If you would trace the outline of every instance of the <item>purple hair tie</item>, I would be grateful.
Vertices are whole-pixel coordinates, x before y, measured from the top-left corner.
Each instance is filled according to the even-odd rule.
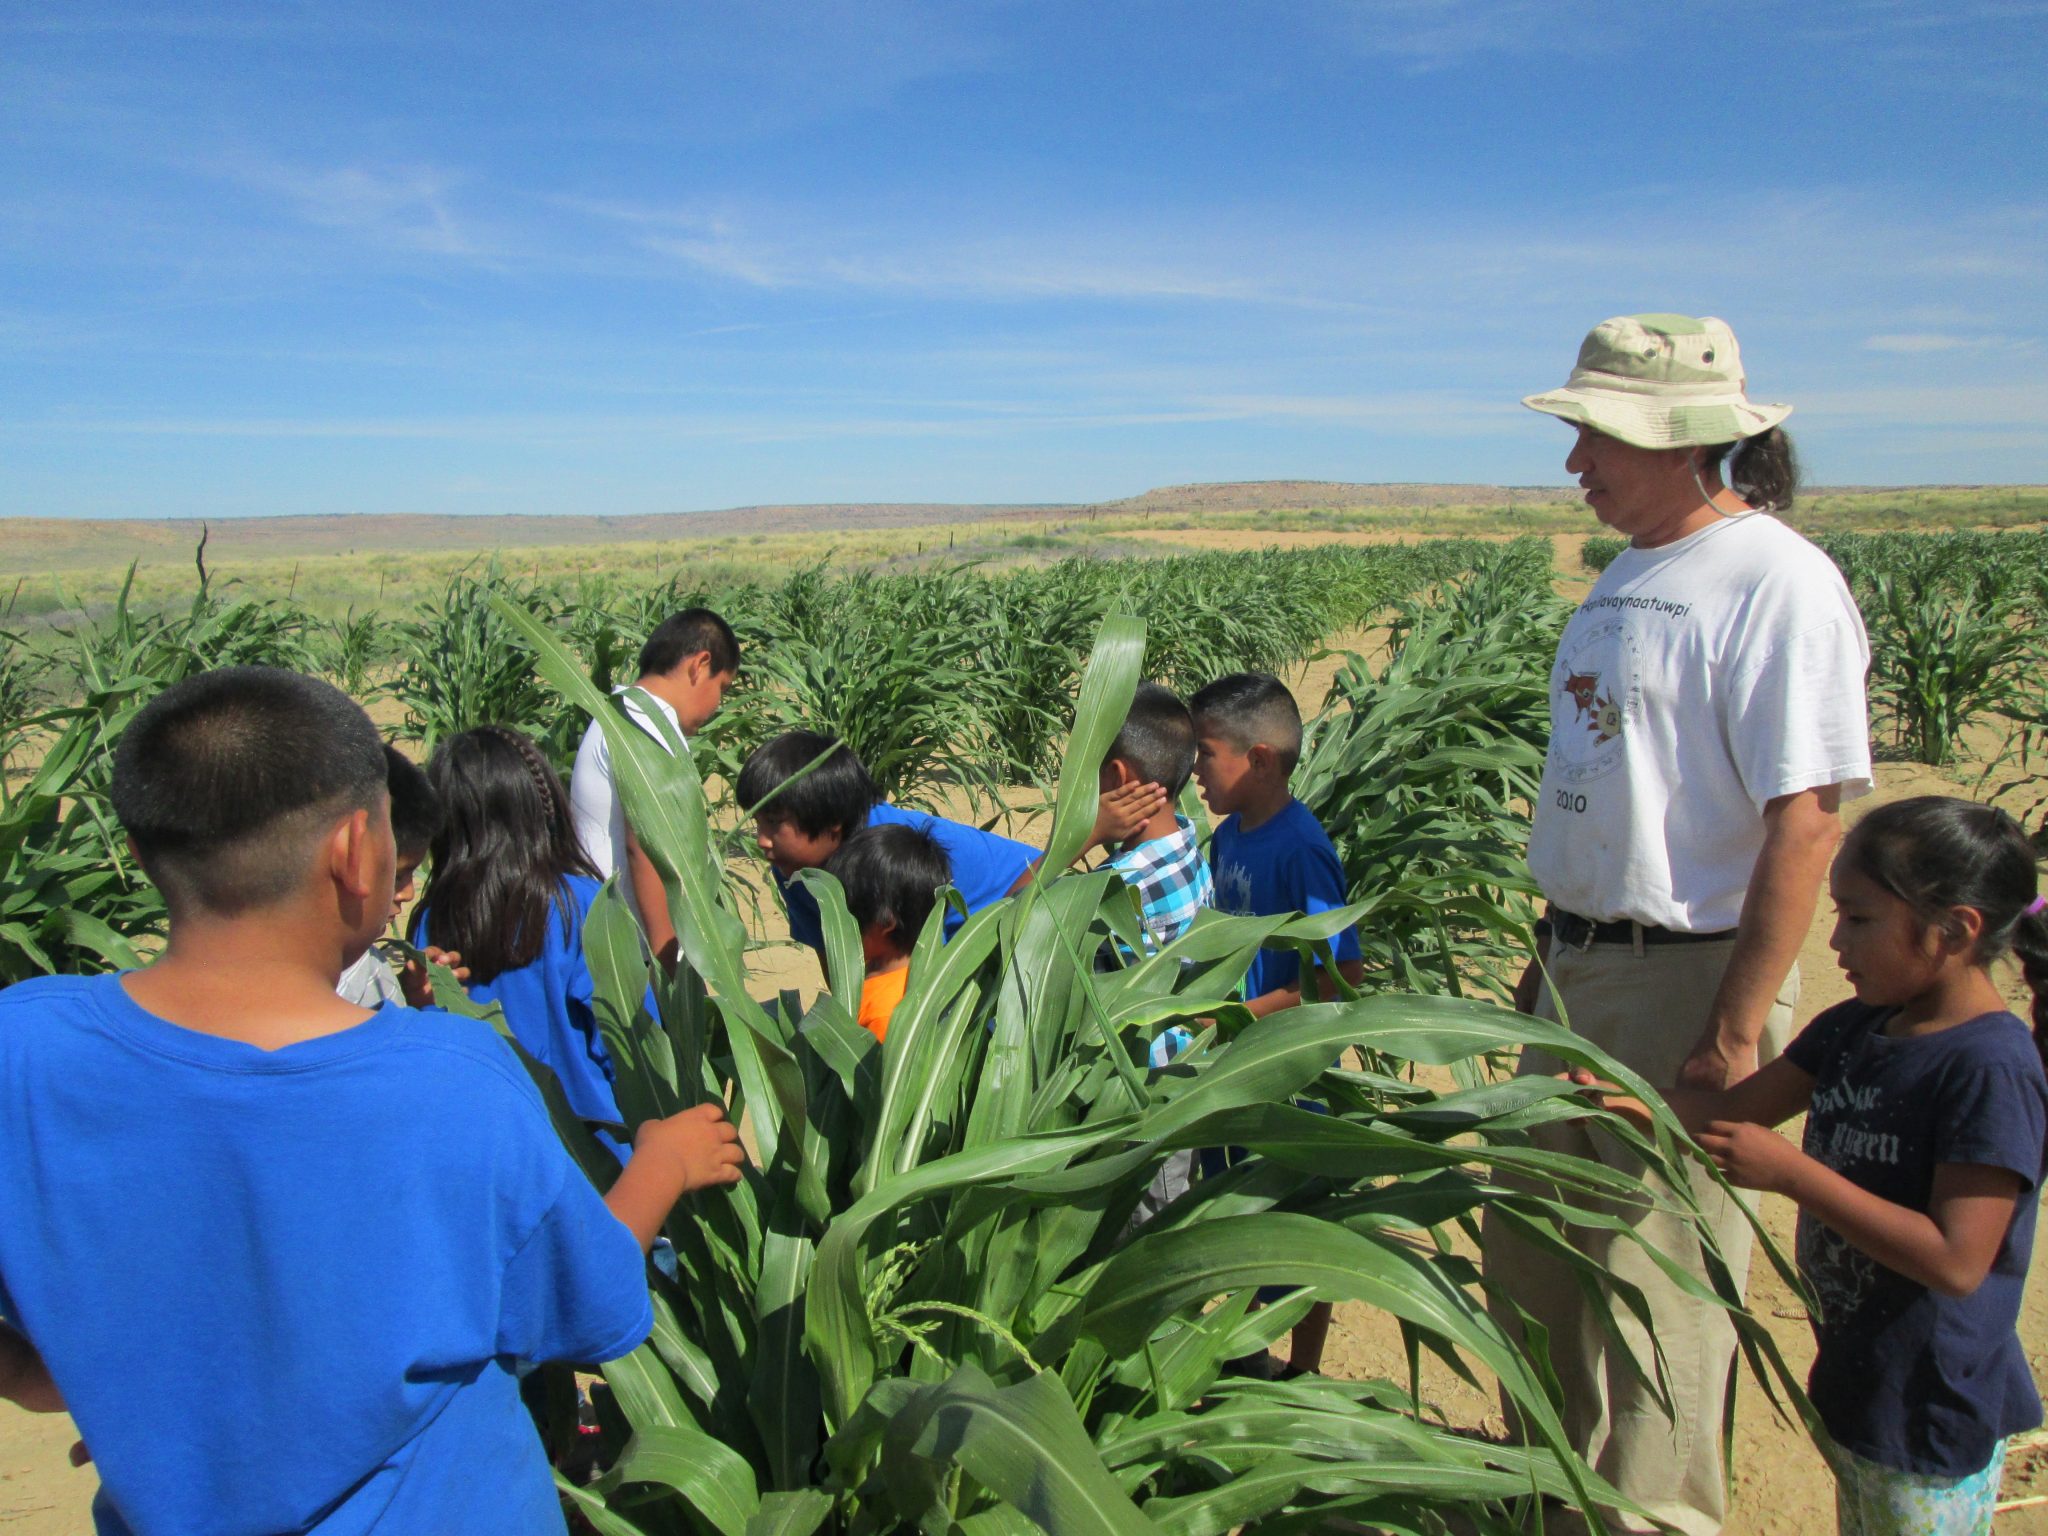
[[[2048,912],[2048,895],[2042,895],[2035,898],[2023,911],[2023,916],[2040,916]]]

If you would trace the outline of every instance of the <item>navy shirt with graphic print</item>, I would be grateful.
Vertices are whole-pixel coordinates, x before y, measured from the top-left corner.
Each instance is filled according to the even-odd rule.
[[[1798,1261],[1818,1301],[1818,1351],[1808,1389],[1829,1434],[1847,1450],[1882,1465],[1924,1475],[1963,1477],[1984,1469],[1998,1440],[2041,1424],[2041,1406],[2016,1330],[2048,1145],[2048,1077],[2027,1027],[2010,1012],[1988,1014],[1932,1035],[1892,1038],[1883,1031],[1896,1011],[1849,1001],[1820,1014],[1785,1051],[1788,1060],[1815,1078],[1804,1152],[1882,1199],[1922,1212],[1930,1208],[1935,1169],[1942,1164],[1975,1164],[2011,1170],[2023,1181],[2012,1220],[1983,1285],[1966,1298],[1944,1297],[1882,1265],[1804,1212],[1798,1223]]]

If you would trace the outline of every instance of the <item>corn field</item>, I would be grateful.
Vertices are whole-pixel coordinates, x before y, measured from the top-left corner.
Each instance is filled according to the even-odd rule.
[[[330,625],[215,589],[173,614],[116,609],[7,646],[22,679],[8,739],[42,754],[0,804],[0,978],[137,964],[163,923],[106,810],[106,747],[143,701],[190,670],[236,660],[322,669],[389,702],[420,743],[487,719],[521,725],[564,755],[593,714],[608,730],[628,812],[667,884],[684,963],[662,973],[618,896],[601,896],[584,934],[622,1114],[631,1124],[715,1097],[746,1117],[759,1157],[738,1190],[691,1197],[667,1225],[678,1277],[649,1270],[657,1326],[646,1346],[604,1368],[594,1480],[561,1478],[564,1498],[603,1536],[1286,1532],[1334,1519],[1396,1532],[1535,1530],[1540,1500],[1618,1502],[1561,1436],[1549,1373],[1492,1320],[1470,1245],[1486,1211],[1594,1278],[1572,1237],[1641,1192],[1613,1170],[1529,1147],[1527,1126],[1594,1116],[1666,1175],[1693,1156],[1667,1117],[1647,1139],[1556,1081],[1498,1079],[1491,1065],[1531,1039],[1656,1103],[1649,1086],[1563,1032],[1493,1005],[1534,910],[1521,856],[1547,722],[1547,663],[1567,608],[1552,595],[1548,542],[1536,541],[1138,561],[1072,561],[1006,575],[963,568],[895,577],[798,570],[778,589],[561,587],[481,568],[398,624],[358,615]],[[1103,973],[1093,959],[1113,934],[1140,954],[1134,897],[1106,871],[1051,878],[971,917],[950,944],[928,926],[885,1049],[856,1026],[860,941],[833,880],[814,872],[837,989],[756,1000],[710,792],[740,752],[787,723],[843,732],[901,798],[1037,787],[1052,806],[1047,868],[1066,869],[1092,824],[1097,768],[1142,675],[1191,686],[1228,669],[1298,664],[1338,629],[1386,625],[1385,655],[1346,658],[1309,730],[1296,787],[1336,837],[1356,904],[1311,918],[1205,916],[1160,955]],[[620,719],[609,689],[632,678],[634,643],[662,614],[695,601],[719,606],[742,633],[747,677],[714,729],[674,758]],[[1410,1358],[1406,1381],[1248,1381],[1223,1366],[1281,1337],[1316,1299],[1362,1301],[1398,1319]],[[1363,988],[1256,1022],[1229,995],[1260,944],[1315,950],[1352,919],[1368,938]],[[1531,1433],[1526,1448],[1479,1441],[1437,1420],[1419,1394],[1423,1352],[1499,1382]],[[1714,1269],[1754,1373],[1796,1418],[1805,1400],[1722,1271]],[[1245,1154],[1161,1211],[1139,1203],[1169,1156],[1222,1145]],[[549,1366],[534,1397],[554,1450],[578,1443],[574,1378]],[[534,1065],[565,1140],[600,1185],[616,1168]],[[1146,1069],[1146,1042],[1179,1021],[1197,1043],[1168,1069]]]
[[[1205,915],[1158,956],[1102,973],[1092,959],[1111,933],[1136,944],[1135,900],[1108,871],[1050,878],[972,916],[949,944],[936,912],[917,945],[885,1049],[856,1024],[860,939],[833,879],[813,872],[836,989],[760,1002],[748,993],[743,925],[729,903],[698,770],[633,728],[546,625],[502,598],[497,615],[535,651],[542,676],[605,723],[630,818],[664,878],[685,961],[672,978],[651,964],[637,926],[615,894],[601,895],[585,933],[623,1115],[631,1124],[714,1098],[747,1115],[760,1154],[736,1192],[692,1196],[668,1223],[680,1277],[649,1271],[658,1324],[647,1345],[609,1366],[596,1480],[560,1479],[565,1498],[604,1536],[662,1533],[1210,1533],[1302,1530],[1334,1518],[1392,1532],[1535,1530],[1538,1500],[1621,1502],[1564,1441],[1547,1373],[1487,1316],[1482,1278],[1457,1246],[1487,1209],[1591,1276],[1571,1237],[1640,1189],[1605,1166],[1530,1148],[1523,1129],[1559,1117],[1597,1116],[1667,1175],[1688,1156],[1668,1117],[1644,1140],[1554,1079],[1490,1080],[1480,1061],[1529,1039],[1645,1093],[1648,1086],[1562,1030],[1477,1001],[1383,991],[1252,1019],[1229,993],[1261,942],[1314,950],[1364,906],[1307,919]],[[1147,663],[1144,625],[1114,614],[1102,622],[1079,685],[1055,800],[1046,867],[1064,870],[1089,835],[1098,767]],[[1411,1360],[1407,1382],[1245,1381],[1222,1365],[1281,1336],[1315,1298],[1363,1301],[1399,1319]],[[1478,1441],[1434,1420],[1417,1390],[1422,1351],[1496,1378],[1532,1432],[1528,1448]],[[1250,1154],[1149,1217],[1138,1202],[1170,1154],[1226,1144]],[[1768,1340],[1710,1259],[1753,1370],[1786,1403],[1803,1402]],[[1193,1050],[1164,1070],[1141,1067],[1150,1036],[1174,1020],[1201,1030]],[[601,1182],[610,1163],[581,1124],[561,1112],[559,1129]],[[557,1380],[555,1436],[568,1437],[573,1392]],[[1449,1068],[1457,1087],[1419,1086],[1414,1067]],[[1417,625],[1407,648],[1454,644]],[[1260,1285],[1286,1289],[1272,1306],[1253,1305]],[[1398,713],[1406,674],[1385,685]]]
[[[800,568],[780,586],[701,590],[680,577],[647,588],[587,580],[570,586],[482,567],[454,578],[441,595],[397,621],[353,612],[337,623],[215,583],[179,611],[146,613],[124,591],[105,614],[63,614],[36,634],[0,628],[0,755],[21,767],[43,753],[34,774],[7,778],[0,800],[0,980],[124,964],[162,933],[162,904],[128,858],[106,802],[107,743],[157,690],[200,668],[247,661],[323,672],[367,704],[393,707],[397,734],[427,752],[444,736],[483,723],[511,724],[535,737],[566,772],[589,715],[541,672],[500,613],[515,607],[565,643],[600,689],[632,681],[639,642],[666,614],[695,603],[717,607],[737,628],[745,651],[744,677],[718,718],[692,744],[702,776],[728,784],[746,752],[771,733],[796,725],[834,733],[854,746],[892,800],[933,807],[962,790],[995,815],[1007,790],[1045,786],[1061,752],[1090,638],[1104,615],[1123,606],[1161,615],[1148,638],[1145,668],[1188,689],[1231,669],[1284,668],[1316,654],[1330,633],[1369,622],[1393,604],[1490,560],[1548,571],[1548,543],[1537,539],[1507,548],[1466,540],[1405,547],[1065,562],[1003,574],[959,567],[893,575]]]

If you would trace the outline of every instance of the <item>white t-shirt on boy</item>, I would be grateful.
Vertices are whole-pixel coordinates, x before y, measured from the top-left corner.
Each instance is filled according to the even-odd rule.
[[[1840,574],[1825,554],[1769,514],[1735,517],[1658,549],[1624,548],[1566,625],[1551,675],[1551,737],[1528,853],[1532,873],[1555,906],[1598,922],[1624,919],[1692,933],[1735,928],[1764,837],[1763,810],[1771,799],[1833,784],[1849,799],[1871,788],[1865,683],[1870,651],[1860,615]]]

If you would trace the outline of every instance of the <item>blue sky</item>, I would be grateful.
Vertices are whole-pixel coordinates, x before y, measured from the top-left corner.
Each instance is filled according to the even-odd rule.
[[[1755,395],[1787,401],[1814,479],[1832,483],[2048,481],[2048,2],[1441,0],[1092,0],[719,0],[715,3],[128,3],[7,1],[0,27],[0,515],[128,516],[390,511],[638,513],[786,501],[1103,500],[1174,482],[1260,478],[1561,483],[1565,430],[1515,401],[1563,379],[1582,332],[1605,315],[1660,308],[1723,315],[1741,337]]]

